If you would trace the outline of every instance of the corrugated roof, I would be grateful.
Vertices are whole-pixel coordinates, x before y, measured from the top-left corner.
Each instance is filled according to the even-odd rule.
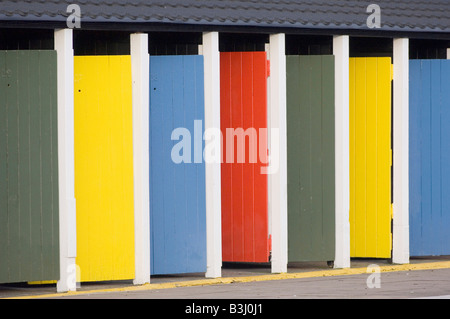
[[[66,11],[68,5],[74,3],[80,5],[82,17],[81,22],[142,23],[164,23],[175,24],[235,26],[253,26],[279,28],[338,29],[369,29],[366,22],[369,15],[366,11],[368,5],[375,3],[381,7],[381,31],[433,32],[450,32],[450,0],[372,0],[368,1],[354,0],[191,0],[155,0],[151,1],[131,0],[106,0],[102,1],[80,0],[76,1],[70,0],[63,1],[57,0],[0,0],[0,21],[64,22],[68,15]]]

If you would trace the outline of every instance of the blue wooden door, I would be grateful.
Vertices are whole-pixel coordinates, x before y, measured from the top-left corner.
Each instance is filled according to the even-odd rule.
[[[410,252],[410,256],[450,255],[450,131],[450,60],[410,60],[410,67]]]
[[[204,122],[204,75],[203,56],[152,56],[150,61],[150,198],[151,274],[168,274],[202,272],[206,272],[206,226],[205,165],[202,157]]]

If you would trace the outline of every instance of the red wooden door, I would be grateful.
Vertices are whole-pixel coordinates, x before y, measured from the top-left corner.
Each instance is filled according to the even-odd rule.
[[[223,261],[228,262],[268,262],[270,251],[268,224],[268,184],[267,175],[261,174],[261,167],[266,166],[267,148],[267,77],[268,73],[266,52],[223,52],[221,56],[221,128],[223,136],[222,193],[222,239]]]

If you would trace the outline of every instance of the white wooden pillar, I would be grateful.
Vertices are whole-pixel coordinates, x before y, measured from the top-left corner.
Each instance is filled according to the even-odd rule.
[[[350,223],[349,219],[350,205],[350,159],[349,154],[350,150],[349,139],[350,126],[349,116],[349,36],[345,35],[341,36],[334,36],[333,41],[333,48],[335,59],[335,191],[336,245],[334,268],[350,268]]]
[[[64,29],[54,31],[54,46],[57,53],[57,75],[58,79],[57,83],[58,97],[58,163],[59,185],[59,205],[60,279],[57,283],[57,291],[61,292],[76,291],[76,286],[77,270],[76,263],[76,215],[75,192],[74,133],[74,66],[73,33],[72,29]]]
[[[132,76],[132,101],[133,117],[133,154],[134,176],[134,207],[135,229],[135,274],[134,285],[140,285],[145,284],[150,282],[150,211],[149,188],[150,183],[149,176],[149,110],[149,87],[150,77],[148,45],[148,34],[131,34],[130,38],[131,50]]]
[[[270,211],[271,221],[272,243],[272,256],[271,267],[272,273],[287,273],[288,255],[287,196],[287,128],[286,110],[287,106],[286,95],[286,64],[285,41],[285,34],[275,34],[270,36],[270,51],[269,49],[271,71],[269,89],[270,87],[268,114],[268,131],[270,136],[269,143],[269,165],[268,174]]]
[[[447,51],[447,59],[449,59],[450,61],[450,48],[448,48]]]
[[[221,162],[222,154],[217,161],[205,161],[206,179],[206,209],[207,243],[207,268],[206,277],[211,278],[216,278],[221,277],[222,259],[221,218]],[[213,130],[220,133],[220,65],[219,36],[219,32],[208,32],[203,34],[203,42],[202,51],[204,58],[205,88],[205,130],[209,131]],[[206,140],[206,145],[210,142]],[[220,152],[220,148],[216,151]]]
[[[405,38],[394,39],[393,47],[394,65],[394,83],[393,94],[394,98],[393,113],[393,213],[393,254],[392,259],[393,263],[404,264],[409,262],[409,39]]]

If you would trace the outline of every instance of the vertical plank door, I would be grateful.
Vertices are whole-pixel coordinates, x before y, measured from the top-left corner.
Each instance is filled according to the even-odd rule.
[[[134,214],[133,165],[131,60],[130,56],[75,56],[75,196],[77,204],[77,264],[80,268],[81,282],[134,279]]]
[[[151,255],[151,274],[168,274],[206,272],[206,211],[205,164],[203,159],[204,107],[204,76],[203,56],[151,56],[150,61],[150,199]]]
[[[392,103],[391,98],[392,66],[390,58],[350,58],[350,223],[351,257],[391,258],[392,238],[391,226],[392,216],[391,193],[391,173],[392,159],[391,136]]]
[[[450,249],[450,184],[450,60],[410,60],[410,206],[410,256],[450,255]]]
[[[334,89],[334,56],[287,56],[287,132],[288,154],[288,258],[290,262],[307,261],[333,261],[335,256],[335,174]]]
[[[264,156],[258,154],[267,154],[267,146],[262,146],[268,137],[259,129],[267,129],[267,58],[265,52],[221,52],[221,129],[223,136],[222,193],[222,225],[223,261],[230,262],[269,262],[270,246],[268,227],[268,182],[267,175],[261,174],[261,168],[266,165]]]
[[[57,106],[56,51],[0,51],[0,283],[59,280],[59,215],[58,182]]]

